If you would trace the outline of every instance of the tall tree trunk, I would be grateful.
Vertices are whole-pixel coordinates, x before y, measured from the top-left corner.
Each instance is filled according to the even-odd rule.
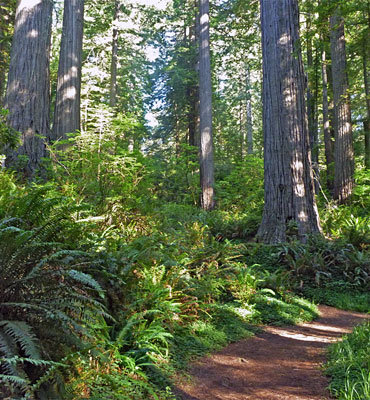
[[[188,141],[189,145],[199,147],[199,136],[198,132],[199,128],[199,92],[198,85],[194,85],[188,89],[188,94],[189,102],[188,125],[188,136],[189,140]]]
[[[364,121],[364,134],[365,138],[364,142],[365,146],[365,167],[370,170],[370,98],[369,79],[367,65],[367,59],[368,55],[367,52],[365,39],[364,38],[363,47],[363,52],[362,56],[363,62],[363,70],[365,90],[366,101],[367,117]],[[369,30],[370,28],[370,22],[369,23]],[[370,14],[368,19],[370,20]]]
[[[9,64],[9,52],[11,40],[11,33],[14,25],[15,5],[15,0],[9,0],[5,2],[0,2],[0,12],[2,21],[0,21],[0,108],[3,104],[6,86],[6,74],[8,70]]]
[[[5,34],[1,25],[0,28],[0,108],[3,104],[3,97],[5,89],[6,75],[6,66],[7,64],[5,56]]]
[[[315,200],[310,148],[305,100],[305,80],[301,54],[299,48],[298,18],[299,14],[297,0],[260,0],[261,10],[263,65],[263,107],[265,179],[265,203],[262,222],[257,235],[261,241],[269,243],[277,243],[286,241],[289,230],[296,226],[298,236],[301,241],[305,240],[307,235],[320,232],[319,218]]]
[[[109,102],[111,107],[115,107],[117,102],[117,66],[118,54],[117,56],[118,48],[118,26],[120,6],[120,0],[116,0],[115,3],[113,25],[112,45],[111,58],[112,56],[111,63],[110,90],[110,97]]]
[[[50,98],[49,67],[52,13],[52,2],[48,0],[18,0],[15,19],[15,24],[5,102],[5,107],[9,110],[8,121],[9,125],[22,133],[22,145],[16,152],[9,155],[7,164],[15,164],[18,155],[24,155],[28,157],[28,161],[22,168],[26,175],[31,176],[39,165],[42,158],[45,154],[45,146],[43,140],[38,135],[49,136],[49,116]]]
[[[247,141],[247,152],[249,155],[253,154],[253,130],[252,109],[252,100],[250,87],[251,87],[250,71],[248,67],[246,70],[246,89],[247,93],[246,108],[246,119]]]
[[[318,160],[318,135],[316,123],[316,97],[317,87],[315,83],[316,72],[313,71],[314,67],[313,56],[312,39],[310,35],[307,42],[307,60],[308,72],[307,95],[307,109],[308,125],[313,168],[315,175],[315,183],[319,177]],[[308,16],[307,29],[310,30],[311,28],[311,20]],[[317,191],[317,185],[315,184],[316,193]]]
[[[80,129],[80,103],[81,81],[82,48],[83,32],[84,0],[64,0],[64,6],[63,27],[59,61],[57,89],[54,116],[53,130],[50,140],[66,139],[66,133],[72,133]]]
[[[200,32],[199,37],[200,41],[199,62],[199,82],[200,104],[200,173],[201,195],[201,207],[205,210],[209,210],[213,209],[215,205],[214,192],[214,174],[213,151],[212,124],[212,94],[211,77],[210,54],[209,24],[209,0],[200,0],[199,4],[200,24]]]
[[[322,51],[322,85],[323,107],[323,123],[324,141],[325,149],[326,171],[327,187],[331,192],[333,188],[333,180],[334,172],[333,168],[334,164],[334,143],[332,139],[332,132],[329,115],[328,83],[327,62],[325,48]]]
[[[189,145],[199,147],[200,146],[199,127],[199,82],[195,79],[190,81],[188,88],[189,109],[188,116],[188,131]],[[195,13],[194,18],[194,25],[190,27],[189,36],[189,46],[191,54],[189,66],[190,71],[194,74],[194,78],[198,76],[199,66],[199,50],[197,44],[199,41],[199,28],[198,13]]]
[[[246,134],[245,129],[246,121],[245,123],[246,117],[244,114],[245,108],[244,103],[242,99],[240,99],[239,104],[239,155],[238,159],[243,162],[244,154],[244,143],[246,140]]]
[[[346,58],[344,28],[344,21],[339,12],[338,7],[330,19],[331,35],[330,33],[332,69],[334,109],[335,151],[334,149],[335,166],[334,183],[333,198],[343,204],[351,195],[353,188],[354,160],[350,103],[348,91],[348,81],[346,69]]]
[[[308,126],[310,141],[312,164],[313,168],[315,193],[318,193],[319,189],[319,165],[318,167],[319,151],[318,126],[317,121],[317,94],[318,90],[317,67],[317,57],[315,57],[315,64],[314,61],[313,54],[312,37],[310,36],[307,43],[307,62],[308,70],[307,77],[308,75],[307,90],[307,106]],[[308,19],[308,29],[311,30],[311,16]]]

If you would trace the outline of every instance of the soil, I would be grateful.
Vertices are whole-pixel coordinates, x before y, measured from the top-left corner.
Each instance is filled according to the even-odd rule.
[[[184,400],[314,400],[332,399],[328,391],[328,378],[323,375],[321,367],[325,361],[326,349],[328,345],[340,339],[345,334],[351,332],[353,326],[360,323],[370,315],[344,311],[326,306],[319,306],[320,317],[314,321],[293,326],[276,327],[270,326],[263,327],[263,332],[251,338],[234,343],[208,357],[202,359],[190,368],[191,382],[187,381],[179,383],[176,390],[178,398]]]

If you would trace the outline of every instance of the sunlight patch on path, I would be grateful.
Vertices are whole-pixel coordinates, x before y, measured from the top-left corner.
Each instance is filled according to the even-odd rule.
[[[321,342],[324,343],[332,343],[336,341],[336,338],[328,337],[324,337],[304,334],[302,333],[298,333],[287,330],[280,328],[267,327],[265,330],[270,333],[291,339],[293,339],[303,341]]]

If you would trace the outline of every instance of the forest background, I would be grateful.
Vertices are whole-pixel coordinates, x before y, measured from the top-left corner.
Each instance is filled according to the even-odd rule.
[[[370,1],[299,1],[299,17],[295,0],[280,1],[283,22],[293,20],[291,64],[302,101],[300,124],[308,158],[296,167],[312,187],[311,209],[319,211],[305,224],[298,211],[286,211],[298,207],[290,198],[272,197],[275,173],[285,161],[279,156],[300,153],[299,144],[277,151],[270,147],[269,125],[277,133],[280,115],[289,115],[289,108],[267,110],[268,96],[262,88],[277,86],[269,63],[273,58],[262,38],[274,33],[259,15],[270,0],[223,0],[211,1],[174,0],[156,7],[144,1],[70,0],[52,2],[47,0],[0,1],[0,146],[3,166],[0,172],[0,369],[1,398],[173,399],[174,376],[196,357],[255,332],[258,323],[292,323],[317,317],[316,302],[367,312],[370,304],[369,226],[370,190],[370,97],[369,93]],[[358,358],[349,362],[340,350],[329,368],[332,393],[341,398],[365,398],[370,391],[366,350],[370,336],[370,327],[365,324],[354,342]],[[290,176],[284,184],[292,192],[299,186]],[[277,104],[286,107],[289,102],[284,94]],[[282,129],[282,141],[290,140]]]

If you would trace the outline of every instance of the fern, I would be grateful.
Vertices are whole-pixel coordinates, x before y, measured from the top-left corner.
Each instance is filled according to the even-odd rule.
[[[1,382],[10,384],[10,386],[14,386],[21,388],[28,387],[26,386],[30,383],[29,382],[28,380],[15,375],[8,375],[0,374],[0,380]]]
[[[38,359],[29,358],[25,357],[13,356],[15,357],[7,358],[0,358],[0,363],[6,363],[15,365],[19,363],[28,363],[38,367],[46,366],[61,367],[67,367],[67,365],[63,363]]]
[[[0,327],[4,333],[10,337],[17,343],[18,343],[22,351],[29,357],[35,359],[41,359],[40,350],[37,342],[36,337],[32,331],[31,327],[23,321],[10,321],[4,320],[0,322]]]
[[[95,279],[94,279],[89,275],[79,271],[73,270],[68,271],[68,274],[71,279],[95,290],[100,293],[104,292],[103,291],[101,287]]]
[[[66,218],[60,210],[53,216],[45,216],[38,207],[45,203],[34,196],[26,202],[30,208],[31,218],[26,222],[21,218],[7,218],[0,221],[0,366],[1,380],[4,384],[4,389],[0,388],[0,396],[10,395],[17,397],[27,394],[32,395],[54,375],[56,370],[62,367],[57,361],[66,355],[66,351],[82,348],[85,342],[94,340],[94,336],[87,328],[90,322],[96,323],[100,319],[108,316],[102,305],[95,297],[103,297],[103,291],[99,283],[86,273],[79,270],[90,264],[92,258],[85,252],[62,247],[63,231],[66,225]],[[29,224],[36,221],[44,221],[43,225],[29,229]],[[51,343],[59,343],[58,349],[49,348]]]

